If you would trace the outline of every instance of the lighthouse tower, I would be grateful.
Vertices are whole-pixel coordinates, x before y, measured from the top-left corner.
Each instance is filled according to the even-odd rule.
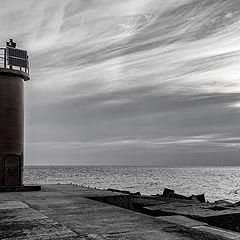
[[[23,186],[23,172],[24,150],[24,82],[29,80],[29,64],[27,51],[16,48],[16,45],[11,38],[6,44],[6,48],[0,48],[0,186]]]

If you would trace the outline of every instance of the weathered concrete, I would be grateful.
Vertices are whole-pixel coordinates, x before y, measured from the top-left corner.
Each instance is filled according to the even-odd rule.
[[[159,217],[157,218],[168,222],[173,223],[190,228],[199,230],[200,231],[204,233],[210,233],[216,236],[223,237],[223,236],[229,239],[240,239],[240,234],[226,230],[217,228],[210,226],[206,223],[194,220],[180,215],[173,215],[175,216],[171,216]]]
[[[187,227],[191,227],[206,226],[209,224],[202,222],[191,219],[180,215],[173,215],[175,216],[171,216],[157,217],[157,218],[165,221],[173,223]]]
[[[117,240],[124,239],[140,240],[149,239],[177,240],[204,239],[233,239],[205,231],[205,232],[198,229],[190,228],[174,223],[148,216],[125,209],[104,203],[95,201],[88,198],[100,197],[100,198],[124,196],[124,194],[105,191],[87,188],[71,185],[48,185],[42,187],[42,191],[30,192],[17,192],[7,193],[9,192],[0,193],[0,239],[89,239],[96,239],[100,240],[105,239]]]
[[[210,225],[239,232],[240,228],[240,207],[221,207],[213,205],[207,204],[183,203],[177,202],[173,203],[167,203],[161,202],[160,204],[152,206],[143,207],[143,212],[149,215],[156,216],[163,216],[180,215],[184,216],[210,224]]]
[[[78,235],[66,227],[50,219],[46,216],[31,208],[27,205],[20,201],[9,201],[0,203],[0,220],[1,224],[0,229],[0,239],[56,239],[59,235],[60,238],[67,237],[75,237]]]

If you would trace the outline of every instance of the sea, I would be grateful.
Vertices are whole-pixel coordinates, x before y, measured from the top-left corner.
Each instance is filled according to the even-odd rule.
[[[116,166],[26,166],[24,172],[24,184],[75,184],[94,188],[103,189],[111,188],[129,191],[133,193],[138,192],[145,195],[161,194],[165,188],[175,189],[175,193],[190,196],[194,194],[205,194],[206,201],[226,200],[232,202],[240,201],[240,167],[190,167],[186,168],[150,167]]]

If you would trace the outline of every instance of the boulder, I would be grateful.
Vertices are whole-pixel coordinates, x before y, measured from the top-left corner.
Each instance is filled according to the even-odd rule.
[[[165,197],[169,197],[170,194],[174,194],[174,190],[166,188],[164,188],[163,195],[161,196]]]
[[[201,194],[197,195],[193,195],[188,198],[192,200],[197,200],[202,203],[205,203],[206,202],[205,197],[205,195],[204,194]]]

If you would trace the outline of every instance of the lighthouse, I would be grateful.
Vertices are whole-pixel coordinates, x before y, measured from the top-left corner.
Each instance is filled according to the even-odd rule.
[[[18,49],[15,42],[11,38],[6,44],[5,48],[0,48],[0,186],[23,186],[23,175],[24,153],[24,83],[30,79],[29,74],[29,58],[26,50]]]

